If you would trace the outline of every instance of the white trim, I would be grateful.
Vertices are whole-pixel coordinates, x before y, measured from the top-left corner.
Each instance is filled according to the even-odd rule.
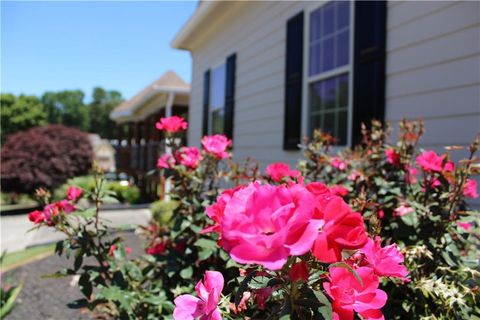
[[[305,9],[303,49],[303,61],[302,100],[302,119],[301,128],[302,136],[308,136],[309,132],[309,125],[310,121],[309,117],[310,113],[309,98],[309,87],[312,82],[323,80],[331,77],[340,75],[344,73],[348,73],[349,79],[348,108],[347,139],[346,144],[347,146],[351,144],[352,137],[351,136],[352,132],[353,112],[353,59],[354,33],[354,2],[350,1],[349,49],[349,61],[348,65],[332,69],[313,76],[309,76],[309,70],[310,60],[309,62],[310,44],[309,40],[310,32],[310,17],[312,12],[335,0],[331,0],[329,1],[324,1],[319,4],[316,2]],[[339,145],[338,148],[346,146]]]

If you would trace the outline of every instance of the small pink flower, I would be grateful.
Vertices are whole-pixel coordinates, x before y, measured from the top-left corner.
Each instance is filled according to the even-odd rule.
[[[66,200],[62,200],[56,203],[55,204],[59,210],[67,214],[69,214],[75,211],[76,209],[75,205]]]
[[[455,170],[455,166],[453,162],[451,161],[447,161],[444,166],[444,171],[447,172],[453,172]]]
[[[464,185],[463,191],[463,195],[466,197],[474,199],[478,197],[478,188],[476,180],[472,179],[468,179]]]
[[[229,157],[228,151],[226,151],[229,146],[233,143],[226,136],[217,134],[212,136],[204,136],[201,141],[202,144],[206,152],[212,155],[218,159],[224,159]]]
[[[295,170],[291,170],[289,165],[285,163],[281,162],[277,162],[271,164],[267,166],[266,171],[266,173],[270,176],[272,180],[276,182],[280,182],[283,178],[289,177],[293,178],[297,177],[300,173],[299,171]]]
[[[340,170],[345,170],[347,167],[347,163],[339,158],[340,157],[332,157],[331,160],[330,165]]]
[[[424,151],[421,155],[417,156],[416,160],[418,165],[425,171],[428,172],[432,171],[435,172],[441,172],[443,169],[444,165],[443,163],[446,156],[447,155],[440,155],[442,156],[437,155],[434,151]]]
[[[69,186],[67,190],[67,198],[68,200],[75,201],[79,199],[80,198],[83,191],[83,190],[74,186]]]
[[[206,208],[206,212],[209,218],[214,221],[214,225],[209,226],[201,231],[200,233],[221,232],[221,226],[222,220],[224,213],[225,208],[227,204],[230,200],[235,192],[239,190],[244,188],[246,186],[239,186],[234,188],[223,191],[217,198],[217,202],[210,206]]]
[[[324,289],[333,301],[332,305],[334,313],[333,319],[338,320],[353,320],[355,311],[365,319],[373,320],[376,319],[384,319],[381,309],[385,304],[388,298],[386,293],[382,290],[378,289],[379,283],[379,278],[374,273],[373,269],[368,267],[361,267],[355,270],[362,280],[363,286],[347,268],[330,268],[329,282],[323,284]]]
[[[147,254],[154,255],[161,255],[165,252],[166,248],[166,247],[165,243],[159,243],[154,246],[149,248],[148,247]]]
[[[161,118],[159,122],[156,123],[156,129],[164,131],[170,133],[174,133],[185,130],[188,128],[188,124],[182,117],[176,116],[173,116],[169,117]]]
[[[174,157],[172,155],[168,154],[163,154],[157,161],[157,167],[160,168],[168,169],[173,168],[176,162]]]
[[[342,186],[338,185],[335,185],[330,188],[332,193],[335,195],[343,197],[347,195],[348,195],[349,191],[348,189]]]
[[[195,147],[182,147],[175,153],[175,157],[179,163],[190,169],[194,169],[198,167],[200,160],[200,151]]]
[[[414,212],[414,209],[405,204],[403,204],[394,210],[394,216],[404,216],[406,215]]]
[[[289,275],[292,281],[293,282],[301,280],[304,282],[307,282],[309,277],[309,270],[307,265],[305,261],[301,261],[292,265],[289,271]]]
[[[252,296],[250,292],[246,291],[244,291],[240,303],[239,303],[237,308],[234,303],[230,303],[230,309],[234,314],[238,314],[243,311],[247,309],[247,303],[248,301],[251,297]]]
[[[407,268],[402,264],[404,261],[404,256],[399,251],[396,244],[389,245],[382,248],[381,245],[381,240],[378,236],[374,239],[369,239],[363,248],[358,251],[364,254],[366,259],[375,272],[378,276],[397,277],[403,280],[406,280],[406,276],[408,272]]]
[[[469,231],[472,227],[473,226],[469,223],[463,222],[458,221],[457,223],[457,227],[458,226],[466,231]]]
[[[405,170],[407,170],[405,177],[406,182],[410,184],[414,184],[417,183],[417,179],[418,169],[414,167],[409,167]]]
[[[390,148],[386,150],[385,149],[385,153],[388,164],[389,163],[396,166],[397,165],[400,163],[400,154],[398,154],[394,148]]]
[[[178,296],[174,301],[175,305],[173,316],[174,320],[191,320],[199,318],[202,320],[222,320],[220,309],[219,311],[218,305],[224,284],[224,279],[222,273],[215,271],[206,271],[203,281],[199,281],[195,287],[198,298],[192,295],[186,294]]]
[[[109,256],[113,256],[115,251],[117,250],[118,246],[116,245],[112,245],[109,250]],[[132,253],[133,251],[134,250],[130,247],[126,246],[124,247],[125,249],[125,253],[128,254]]]
[[[357,180],[357,179],[362,177],[362,175],[359,171],[355,170],[353,170],[348,177],[348,180],[353,181]]]
[[[34,211],[29,213],[28,218],[31,222],[34,222],[34,224],[38,224],[44,221],[45,219],[43,212],[38,210],[36,210]]]

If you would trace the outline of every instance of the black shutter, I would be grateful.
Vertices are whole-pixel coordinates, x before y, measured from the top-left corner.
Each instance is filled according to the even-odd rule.
[[[353,119],[352,138],[353,146],[361,141],[361,123],[370,124],[371,119],[384,120],[385,108],[385,73],[386,29],[386,1],[355,1],[354,13],[355,17],[354,34],[353,79]]]
[[[287,21],[286,48],[286,64],[285,87],[285,107],[284,130],[284,137],[283,146],[284,150],[297,150],[301,135],[301,120],[302,98],[303,50],[303,36],[304,12],[299,13]]]
[[[233,138],[234,110],[235,84],[236,62],[236,54],[232,54],[227,58],[226,63],[226,79],[225,96],[224,119],[224,133],[229,139]]]
[[[208,135],[208,126],[209,114],[210,92],[210,70],[206,70],[204,74],[203,91],[203,117],[202,134],[204,135]]]

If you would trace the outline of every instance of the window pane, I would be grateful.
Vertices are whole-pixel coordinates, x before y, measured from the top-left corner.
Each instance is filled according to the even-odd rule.
[[[310,76],[316,74],[320,73],[320,60],[321,62],[320,56],[321,52],[320,51],[320,44],[321,43],[317,42],[310,47],[310,57],[309,74]]]
[[[224,111],[223,109],[219,109],[212,112],[212,134],[223,134],[224,132]]]
[[[348,26],[350,22],[350,10],[349,1],[341,1],[337,2],[337,30],[344,28]]]
[[[338,34],[336,44],[336,51],[337,55],[336,56],[337,60],[336,67],[340,67],[348,64],[349,62],[349,31],[348,29]]]
[[[211,84],[210,101],[210,106],[211,110],[222,108],[224,104],[225,96],[225,80],[226,74],[225,63],[216,68],[212,70]]]
[[[309,112],[310,135],[314,129],[319,128],[337,138],[340,145],[345,145],[347,141],[348,111],[348,86],[349,74],[344,74],[312,83],[309,87],[309,103],[310,107]]]
[[[322,36],[326,36],[334,32],[335,28],[335,22],[334,24],[335,14],[335,3],[333,2],[321,8],[322,12]]]
[[[334,65],[334,38],[332,37],[322,42],[322,64],[321,71],[327,71],[333,69]]]

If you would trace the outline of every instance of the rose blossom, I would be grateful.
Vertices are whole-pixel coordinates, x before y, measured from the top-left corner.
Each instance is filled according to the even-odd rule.
[[[468,179],[464,185],[463,190],[463,195],[466,197],[474,199],[478,197],[478,188],[476,180],[472,179]]]
[[[318,233],[318,229],[324,221],[312,219],[314,204],[314,197],[302,185],[296,185],[289,187],[284,186],[262,185],[258,183],[250,183],[249,185],[235,192],[226,204],[221,221],[221,233],[222,245],[236,262],[248,264],[259,264],[271,270],[278,270],[284,265],[290,255],[301,255],[309,251]]]
[[[330,164],[334,167],[340,170],[345,170],[347,166],[346,162],[342,160],[338,157],[332,157],[331,160]]]
[[[402,264],[404,261],[404,256],[399,251],[396,244],[389,245],[382,248],[381,245],[381,238],[377,236],[374,240],[369,238],[367,242],[358,252],[365,254],[365,258],[378,276],[397,277],[403,280],[406,280],[406,276],[408,272],[407,268]]]
[[[174,300],[175,306],[173,314],[174,320],[193,320],[199,318],[202,320],[220,320],[222,319],[220,311],[217,306],[219,302],[224,283],[223,275],[219,272],[215,271],[206,271],[203,281],[199,281],[195,287],[198,298],[188,294],[180,295]]]
[[[349,250],[361,248],[368,240],[366,231],[361,214],[352,210],[341,198],[332,194],[327,187],[319,183],[310,183],[306,188],[316,196],[315,202],[316,204],[314,218],[324,220],[325,224],[316,239],[312,250],[313,255],[322,262],[329,263],[341,261],[341,253],[344,248]]]
[[[177,152],[176,150],[175,156],[178,162],[188,168],[193,169],[197,168],[199,164],[200,158],[200,151],[195,147],[181,147]]]
[[[38,224],[44,221],[45,219],[45,217],[42,211],[36,210],[34,211],[29,213],[28,218],[31,222],[34,222],[34,224]]]
[[[394,148],[390,148],[386,150],[385,149],[385,153],[388,164],[389,163],[396,166],[397,165],[400,163],[400,154],[398,154]]]
[[[156,123],[156,127],[158,130],[162,130],[169,133],[173,133],[185,130],[188,128],[188,124],[182,117],[176,116],[172,116],[170,117],[165,117],[160,119],[160,121]]]
[[[332,193],[335,195],[343,197],[347,195],[348,195],[349,191],[348,189],[342,186],[338,185],[335,185],[330,188]]]
[[[469,223],[458,221],[457,224],[457,226],[465,230],[465,231],[469,231],[471,229],[472,225]]]
[[[442,171],[444,166],[443,163],[446,156],[447,155],[443,155],[439,156],[435,152],[430,150],[431,151],[425,151],[416,158],[417,163],[424,171],[429,172],[429,171],[440,172]]]
[[[161,255],[165,252],[166,246],[164,243],[159,243],[147,249],[147,254],[154,255]]]
[[[402,204],[394,210],[394,216],[404,216],[406,215],[414,212],[414,209],[405,204]]]
[[[176,162],[175,158],[172,155],[168,154],[163,154],[157,161],[157,167],[160,168],[168,169],[173,168]]]
[[[230,200],[235,192],[239,190],[244,188],[246,186],[239,186],[234,188],[225,190],[217,197],[217,202],[210,206],[206,208],[206,212],[209,218],[210,218],[214,221],[214,225],[208,227],[202,230],[200,233],[221,232],[221,221],[223,217],[225,208],[227,204]]]
[[[69,186],[67,190],[67,198],[68,200],[75,201],[80,198],[81,194],[82,194],[83,190],[74,186]]]
[[[358,170],[353,170],[349,176],[348,175],[348,180],[353,181],[357,180],[357,179],[362,177],[362,176],[361,172],[357,171]]]
[[[202,144],[207,153],[208,153],[219,159],[224,159],[229,157],[229,153],[225,150],[233,143],[226,136],[217,134],[217,135],[208,136],[204,136],[201,141]]]
[[[334,268],[329,269],[329,281],[323,284],[324,289],[333,301],[332,306],[334,314],[333,319],[340,320],[354,320],[354,311],[361,315],[363,319],[371,320],[378,319],[384,319],[381,309],[385,304],[388,298],[386,293],[378,288],[379,284],[379,280],[378,276],[374,274],[373,269],[368,267],[361,267],[355,270],[360,278],[362,279],[363,285],[357,279],[347,268]]]
[[[266,167],[266,173],[270,176],[272,180],[276,182],[280,182],[284,177],[289,177],[293,178],[297,177],[300,173],[299,171],[295,170],[291,170],[289,165],[285,163],[281,162],[277,162],[271,164]]]
[[[407,171],[405,177],[406,182],[410,184],[414,184],[417,183],[417,179],[418,169],[414,167],[407,167],[406,169]]]

